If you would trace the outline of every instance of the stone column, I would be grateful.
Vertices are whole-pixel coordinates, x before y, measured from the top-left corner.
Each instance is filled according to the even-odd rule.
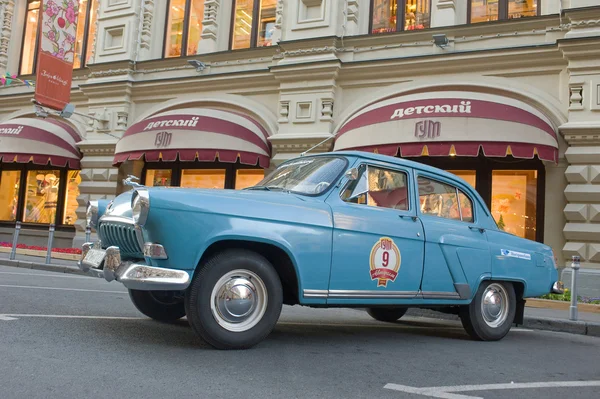
[[[569,146],[565,153],[569,165],[565,173],[568,183],[564,193],[568,203],[564,210],[566,221],[564,232],[566,243],[563,249],[563,264],[568,267],[562,272],[564,282],[570,285],[570,258],[574,255],[581,256],[582,277],[580,281],[581,295],[600,296],[600,63],[600,24],[595,24],[595,29],[591,29],[593,25],[578,23],[595,16],[588,10],[574,12],[567,15],[574,27],[585,27],[585,35],[578,28],[570,35],[571,39],[560,42],[559,47],[568,62],[569,79],[568,83],[569,107],[569,121],[559,128]],[[597,36],[595,40],[589,36]]]
[[[456,19],[459,18],[461,9],[456,0],[432,0],[431,19],[431,27],[452,26],[456,25],[460,22]],[[466,7],[465,9],[465,21],[461,21],[461,23],[466,23]]]
[[[204,17],[202,23],[201,39],[198,46],[198,54],[210,53],[218,51],[218,42],[217,42],[219,27],[218,20],[220,5],[220,0],[205,0],[204,7]]]

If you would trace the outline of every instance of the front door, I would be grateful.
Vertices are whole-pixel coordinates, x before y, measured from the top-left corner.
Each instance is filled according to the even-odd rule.
[[[423,270],[424,233],[422,225],[416,214],[416,195],[412,181],[412,176],[408,169],[375,162],[361,164],[358,169],[359,177],[333,192],[327,200],[333,211],[334,226],[332,263],[328,303],[365,303],[380,304],[406,302],[416,297],[420,287]]]

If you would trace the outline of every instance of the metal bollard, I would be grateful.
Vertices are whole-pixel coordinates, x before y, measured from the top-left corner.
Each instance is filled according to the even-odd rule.
[[[85,237],[86,243],[91,241],[91,227],[88,225],[87,224],[85,231]]]
[[[55,229],[55,224],[50,224],[49,231],[48,245],[47,246],[46,264],[50,264],[51,262],[51,256],[53,241]]]
[[[16,253],[18,241],[18,237],[20,232],[21,226],[21,222],[17,220],[13,237],[13,241],[10,255],[9,260],[14,260],[16,256]]]
[[[580,267],[580,256],[572,256],[572,260],[571,267],[572,271],[571,282],[571,302],[569,310],[570,316],[570,320],[576,321],[578,317],[577,298],[578,300],[577,289],[577,280],[578,274]]]

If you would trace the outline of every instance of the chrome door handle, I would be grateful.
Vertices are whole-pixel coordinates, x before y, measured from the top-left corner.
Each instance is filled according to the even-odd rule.
[[[473,230],[477,230],[481,233],[484,233],[485,231],[485,229],[479,227],[473,226],[469,226],[468,225],[469,229]]]
[[[409,218],[416,222],[417,221],[417,217],[415,216],[403,215],[399,215],[399,217],[404,219]]]

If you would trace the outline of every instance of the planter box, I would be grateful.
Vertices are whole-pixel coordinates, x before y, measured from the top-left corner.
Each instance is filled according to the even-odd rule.
[[[568,311],[570,306],[570,302],[564,301],[541,299],[526,298],[526,307],[539,308],[553,309],[560,310],[564,310]],[[578,311],[591,313],[595,313],[600,314],[600,305],[580,303],[578,303]]]
[[[59,259],[72,261],[76,261],[80,259],[80,255],[76,254],[71,254],[56,252],[51,252],[51,259]],[[32,250],[27,249],[17,248],[16,253],[22,255],[39,257],[46,258],[47,253],[46,251]],[[0,247],[0,252],[7,253],[11,253],[11,248],[7,247]]]

